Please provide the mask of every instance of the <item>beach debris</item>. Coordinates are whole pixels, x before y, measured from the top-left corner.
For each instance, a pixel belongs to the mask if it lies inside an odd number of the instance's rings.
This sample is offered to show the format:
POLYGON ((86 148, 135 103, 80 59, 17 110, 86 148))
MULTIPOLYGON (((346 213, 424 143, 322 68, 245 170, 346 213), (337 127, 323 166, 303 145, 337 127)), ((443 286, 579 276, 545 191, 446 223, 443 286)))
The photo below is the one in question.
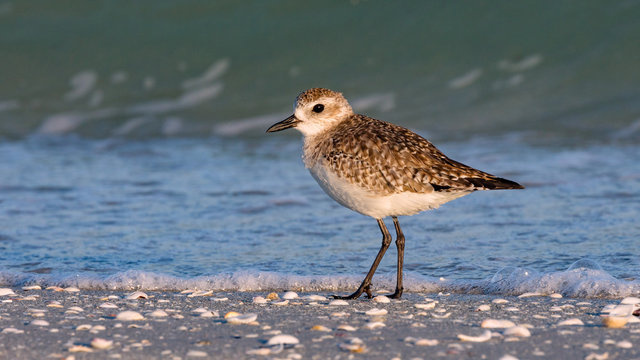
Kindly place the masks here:
POLYGON ((30 322, 31 325, 40 326, 44 327, 45 326, 49 326, 49 322, 45 320, 39 319, 37 319, 30 322))
POLYGON ((344 343, 342 343, 338 346, 341 350, 350 352, 355 353, 362 353, 366 352, 366 347, 361 339, 360 339, 356 337, 349 339, 344 343))
POLYGON ((477 336, 473 336, 462 334, 458 334, 457 336, 459 340, 469 342, 485 342, 491 339, 492 335, 491 331, 489 330, 485 330, 481 335, 477 336))
POLYGON ((230 314, 229 312, 225 317, 227 323, 232 324, 248 324, 252 323, 256 321, 258 315, 254 313, 241 314, 235 313, 238 315, 226 316, 230 314))
POLYGON ((508 300, 500 298, 499 298, 492 300, 492 303, 497 304, 505 304, 509 302, 508 300))
POLYGON ((102 338, 93 338, 90 343, 91 347, 95 348, 96 349, 106 349, 110 348, 113 344, 113 341, 102 338))
POLYGON ((387 296, 383 295, 378 295, 373 298, 373 301, 379 303, 390 303, 391 301, 387 296))
POLYGON ((605 327, 610 328, 621 328, 625 326, 628 322, 628 317, 614 316, 607 316, 602 318, 602 322, 605 327))
POLYGON ((475 311, 490 311, 491 309, 490 305, 486 304, 482 304, 477 307, 475 311))
POLYGON ((187 297, 195 297, 208 296, 212 296, 213 292, 212 290, 196 290, 187 295, 187 297))
POLYGON ((144 320, 144 318, 140 313, 133 311, 122 311, 116 315, 116 320, 125 321, 133 321, 144 320))
POLYGON ((257 296, 253 298, 252 302, 255 304, 265 304, 269 301, 267 299, 261 296, 257 296))
POLYGON ((157 309, 150 313, 149 312, 149 316, 158 318, 163 317, 167 317, 168 315, 169 314, 165 311, 161 309, 157 309))
POLYGON ((0 296, 16 295, 13 291, 12 289, 8 288, 0 288, 0 296))
POLYGON ((481 326, 483 328, 487 328, 491 329, 498 328, 510 328, 516 326, 512 321, 508 320, 507 320, 486 319, 482 321, 481 326))
POLYGON ((378 321, 373 321, 375 322, 369 322, 364 325, 364 329, 365 328, 369 330, 373 330, 381 328, 386 326, 386 324, 382 322, 378 321))
POLYGON ((342 324, 337 327, 338 330, 348 331, 350 332, 358 330, 354 327, 350 325, 346 324, 342 324))
POLYGON ((30 286, 24 286, 23 285, 22 290, 26 291, 33 290, 40 290, 42 289, 40 285, 32 285, 30 286))
POLYGON ((143 299, 148 299, 148 295, 145 293, 140 291, 136 291, 132 293, 127 295, 125 298, 128 300, 143 299))
POLYGON ((439 341, 436 339, 417 338, 411 337, 406 337, 403 341, 412 344, 416 346, 433 346, 438 345, 439 341))
POLYGON ((504 330, 503 334, 506 336, 528 337, 532 336, 530 332, 526 327, 522 326, 513 326, 504 330))
POLYGON ((189 350, 186 355, 188 357, 208 357, 208 353, 198 350, 189 350))
POLYGON ((299 297, 297 293, 292 291, 288 291, 283 294, 282 299, 289 300, 296 299, 299 297))
POLYGON ((345 306, 350 304, 347 301, 339 299, 335 299, 335 300, 330 301, 328 305, 333 306, 345 306))
POLYGON ((315 325, 309 330, 316 331, 327 332, 331 332, 331 329, 325 326, 321 325, 315 325))
POLYGON ((271 337, 270 339, 269 339, 266 345, 271 347, 275 346, 279 346, 290 347, 299 344, 299 340, 295 337, 291 335, 282 334, 271 337))
POLYGON ((270 293, 265 297, 270 300, 275 300, 279 299, 279 297, 277 293, 273 292, 270 293))
POLYGON ((558 326, 582 326, 584 325, 583 321, 577 318, 571 318, 559 322, 557 325, 558 326))
POLYGON ((435 308, 436 304, 435 300, 434 302, 426 303, 418 303, 414 305, 416 308, 424 310, 430 310, 435 308))
POLYGON ((371 308, 373 309, 371 309, 366 311, 365 314, 369 316, 383 316, 389 313, 388 312, 386 309, 371 308))

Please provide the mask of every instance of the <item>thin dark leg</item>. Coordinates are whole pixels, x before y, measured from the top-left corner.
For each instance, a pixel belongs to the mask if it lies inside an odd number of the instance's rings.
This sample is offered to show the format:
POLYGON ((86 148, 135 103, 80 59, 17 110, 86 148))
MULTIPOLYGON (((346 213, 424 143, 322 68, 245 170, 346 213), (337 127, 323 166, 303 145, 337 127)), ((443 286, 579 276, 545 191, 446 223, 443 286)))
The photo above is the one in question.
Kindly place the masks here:
POLYGON ((382 219, 376 219, 383 235, 382 244, 380 249, 368 273, 360 286, 353 294, 346 296, 334 296, 334 298, 339 299, 344 299, 346 300, 355 299, 361 296, 363 292, 366 292, 370 299, 372 296, 370 289, 371 281, 374 274, 379 264, 383 257, 391 242, 391 236, 382 219))
POLYGON ((397 261, 397 282, 395 292, 388 297, 398 299, 402 296, 403 290, 403 263, 405 242, 405 238, 400 227, 397 217, 392 217, 394 224, 396 232, 397 261))

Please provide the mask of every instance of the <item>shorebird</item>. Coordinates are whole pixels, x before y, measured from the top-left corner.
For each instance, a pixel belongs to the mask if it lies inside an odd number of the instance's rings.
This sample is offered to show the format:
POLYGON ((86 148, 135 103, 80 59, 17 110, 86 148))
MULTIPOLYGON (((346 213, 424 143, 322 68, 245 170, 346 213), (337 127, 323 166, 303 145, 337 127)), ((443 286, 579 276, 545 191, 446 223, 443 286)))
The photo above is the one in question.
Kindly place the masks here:
POLYGON ((411 215, 438 207, 447 202, 477 190, 524 189, 518 183, 486 173, 450 159, 423 137, 403 127, 355 113, 341 93, 321 88, 312 88, 301 93, 296 98, 294 114, 268 128, 268 133, 296 127, 304 136, 303 161, 313 177, 328 195, 343 206, 362 214, 375 218, 383 236, 380 249, 369 271, 357 290, 349 296, 333 296, 342 299, 355 299, 366 293, 371 298, 371 280, 392 239, 382 218, 392 217, 396 233, 397 261, 397 275, 395 292, 388 296, 399 299, 403 292, 403 269, 405 238, 398 222, 398 216, 411 215))

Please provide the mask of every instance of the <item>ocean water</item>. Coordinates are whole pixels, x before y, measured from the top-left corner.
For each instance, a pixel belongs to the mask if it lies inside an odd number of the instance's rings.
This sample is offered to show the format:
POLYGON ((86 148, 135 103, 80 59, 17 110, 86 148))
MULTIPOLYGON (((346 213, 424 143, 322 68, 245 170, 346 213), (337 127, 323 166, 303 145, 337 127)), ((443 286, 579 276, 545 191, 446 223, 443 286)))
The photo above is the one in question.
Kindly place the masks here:
MULTIPOLYGON (((62 7, 46 2, 2 2, 0 11, 0 285, 72 285, 84 288, 177 290, 191 288, 244 291, 285 289, 346 292, 360 284, 381 243, 376 221, 343 208, 324 194, 301 164, 301 138, 295 131, 264 135, 265 128, 289 115, 294 97, 307 87, 322 86, 342 91, 358 112, 403 125, 427 137, 453 159, 526 185, 525 191, 477 192, 425 213, 400 219, 407 240, 405 265, 407 290, 517 294, 530 291, 559 292, 568 296, 609 297, 640 294, 640 142, 639 1, 583 2, 579 8, 568 2, 441 4, 426 2, 396 4, 380 1, 337 1, 311 5, 294 2, 168 2, 138 3, 69 1, 62 7)), ((394 288, 395 250, 392 245, 373 280, 376 287, 394 288)))

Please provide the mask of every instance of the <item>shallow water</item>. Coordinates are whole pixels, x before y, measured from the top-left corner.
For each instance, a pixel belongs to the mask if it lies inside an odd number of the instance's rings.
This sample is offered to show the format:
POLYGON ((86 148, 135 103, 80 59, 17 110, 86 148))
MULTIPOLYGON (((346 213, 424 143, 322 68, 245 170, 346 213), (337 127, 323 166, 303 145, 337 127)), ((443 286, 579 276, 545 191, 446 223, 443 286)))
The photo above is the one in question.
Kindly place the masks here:
MULTIPOLYGON (((356 284, 367 270, 380 244, 380 235, 374 220, 341 207, 324 194, 301 164, 299 138, 283 136, 261 140, 197 139, 162 139, 139 141, 34 138, 0 144, 2 182, 0 186, 0 282, 12 285, 27 283, 68 283, 89 287, 177 289, 192 286, 254 290, 266 287, 314 288, 321 290, 343 289, 356 284)), ((452 157, 470 165, 520 182, 528 188, 523 191, 495 191, 474 193, 429 212, 400 219, 407 240, 405 265, 408 289, 456 289, 479 286, 489 292, 510 293, 522 288, 571 292, 577 283, 594 282, 584 295, 602 295, 602 282, 622 281, 609 289, 620 294, 638 291, 639 258, 637 253, 640 182, 640 149, 636 146, 593 145, 579 148, 535 147, 515 135, 440 144, 440 148, 452 157), (566 280, 564 271, 579 259, 586 259, 586 268, 602 267, 602 271, 566 280), (554 284, 530 279, 552 275, 554 284), (498 284, 489 282, 503 267, 498 284)), ((390 285, 395 269, 395 250, 391 247, 379 270, 378 284, 390 285)))

